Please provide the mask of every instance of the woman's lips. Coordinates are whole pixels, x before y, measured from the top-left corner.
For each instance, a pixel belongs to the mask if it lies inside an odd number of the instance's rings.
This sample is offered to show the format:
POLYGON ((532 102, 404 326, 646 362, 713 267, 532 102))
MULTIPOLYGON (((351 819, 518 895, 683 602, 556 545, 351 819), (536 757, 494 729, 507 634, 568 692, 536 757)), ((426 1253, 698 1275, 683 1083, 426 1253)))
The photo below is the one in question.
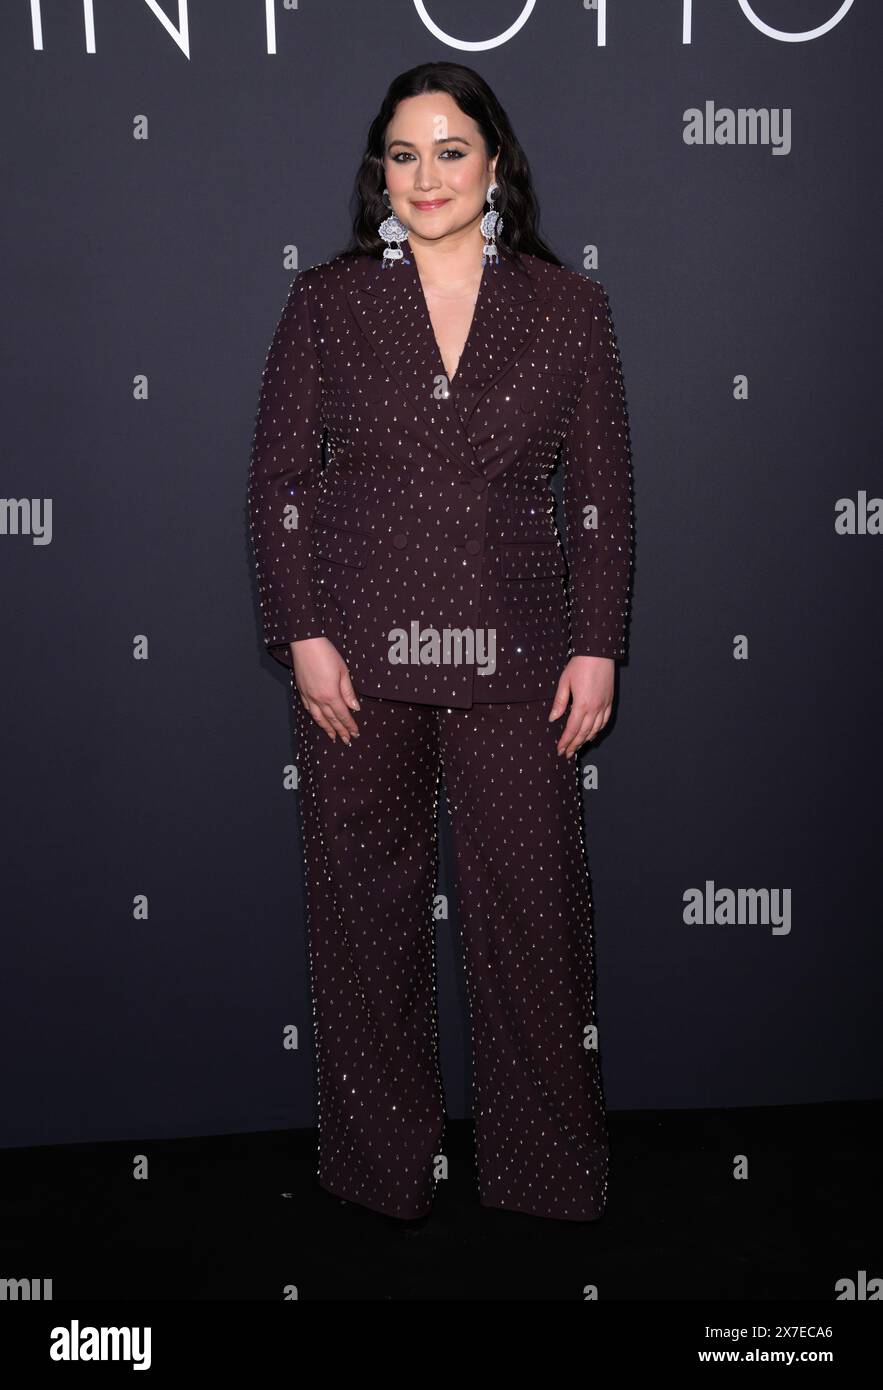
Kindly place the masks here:
POLYGON ((449 199, 437 199, 429 201, 412 201, 413 206, 420 210, 433 210, 446 204, 449 199))

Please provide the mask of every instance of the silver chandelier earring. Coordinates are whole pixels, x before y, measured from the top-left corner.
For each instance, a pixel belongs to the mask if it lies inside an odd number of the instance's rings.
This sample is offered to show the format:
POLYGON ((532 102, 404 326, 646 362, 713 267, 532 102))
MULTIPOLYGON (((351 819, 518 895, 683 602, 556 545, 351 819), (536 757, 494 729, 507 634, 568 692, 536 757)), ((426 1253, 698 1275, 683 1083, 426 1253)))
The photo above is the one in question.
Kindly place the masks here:
POLYGON ((499 191, 499 187, 495 181, 488 190, 487 197, 489 208, 482 218, 480 229, 482 235, 485 239, 483 250, 483 259, 485 264, 491 262, 496 266, 499 260, 498 249, 495 237, 502 232, 503 221, 498 211, 494 209, 493 202, 495 194, 499 191))
MULTIPOLYGON (((380 237, 388 243, 383 253, 382 268, 385 269, 398 261, 404 260, 407 265, 411 263, 404 255, 400 243, 408 237, 408 228, 392 213, 383 220, 377 229, 380 237)), ((384 188, 382 196, 387 207, 391 207, 391 203, 388 189, 384 188)))

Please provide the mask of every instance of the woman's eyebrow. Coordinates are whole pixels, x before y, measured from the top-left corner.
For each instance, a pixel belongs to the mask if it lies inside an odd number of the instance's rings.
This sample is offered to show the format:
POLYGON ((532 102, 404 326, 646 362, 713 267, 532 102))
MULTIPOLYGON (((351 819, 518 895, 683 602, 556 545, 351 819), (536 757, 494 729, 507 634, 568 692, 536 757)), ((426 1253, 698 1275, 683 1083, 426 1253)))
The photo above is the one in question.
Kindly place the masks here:
MULTIPOLYGON (((445 137, 438 137, 433 143, 441 143, 458 142, 466 145, 470 145, 470 141, 464 137, 456 136, 449 136, 445 137)), ((388 148, 398 144, 404 145, 413 148, 417 147, 412 142, 401 139, 394 139, 389 144, 388 148)))

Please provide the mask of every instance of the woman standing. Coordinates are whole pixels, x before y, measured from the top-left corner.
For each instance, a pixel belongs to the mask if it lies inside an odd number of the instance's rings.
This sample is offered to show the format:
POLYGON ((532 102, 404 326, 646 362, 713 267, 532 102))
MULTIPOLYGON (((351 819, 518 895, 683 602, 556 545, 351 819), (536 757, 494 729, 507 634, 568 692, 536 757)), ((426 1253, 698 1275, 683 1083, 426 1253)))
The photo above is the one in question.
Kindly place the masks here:
POLYGON ((264 367, 249 478, 249 505, 266 647, 291 670, 297 725, 319 1109, 319 1184, 329 1192, 400 1220, 424 1219, 443 1171, 444 1102, 437 1033, 433 904, 436 887, 438 790, 443 773, 451 819, 473 1044, 473 1113, 480 1203, 571 1221, 596 1219, 605 1207, 609 1154, 594 1006, 592 916, 576 752, 606 725, 613 705, 615 660, 625 655, 632 553, 630 446, 622 377, 609 303, 602 285, 564 267, 539 238, 527 160, 498 101, 479 74, 459 65, 433 62, 395 79, 372 125, 357 181, 358 208, 351 247, 293 280, 264 367), (549 476, 561 460, 566 558, 558 539, 549 476))

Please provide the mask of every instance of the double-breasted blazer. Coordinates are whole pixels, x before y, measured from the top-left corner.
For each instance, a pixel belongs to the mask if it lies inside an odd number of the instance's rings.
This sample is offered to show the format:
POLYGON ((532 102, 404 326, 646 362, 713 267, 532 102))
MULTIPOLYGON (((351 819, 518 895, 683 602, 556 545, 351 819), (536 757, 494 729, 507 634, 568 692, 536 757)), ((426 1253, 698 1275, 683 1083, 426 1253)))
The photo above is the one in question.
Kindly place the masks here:
POLYGON ((567 268, 500 248, 500 262, 484 266, 470 330, 455 374, 448 381, 414 258, 384 267, 379 257, 343 255, 300 272, 292 281, 264 365, 249 468, 248 505, 266 648, 291 668, 290 641, 327 636, 347 664, 355 689, 363 694, 468 709, 473 703, 549 699, 571 654, 625 657, 632 564, 632 496, 630 440, 621 364, 608 296, 601 284, 567 268), (559 463, 563 471, 562 548, 549 478, 559 463))

